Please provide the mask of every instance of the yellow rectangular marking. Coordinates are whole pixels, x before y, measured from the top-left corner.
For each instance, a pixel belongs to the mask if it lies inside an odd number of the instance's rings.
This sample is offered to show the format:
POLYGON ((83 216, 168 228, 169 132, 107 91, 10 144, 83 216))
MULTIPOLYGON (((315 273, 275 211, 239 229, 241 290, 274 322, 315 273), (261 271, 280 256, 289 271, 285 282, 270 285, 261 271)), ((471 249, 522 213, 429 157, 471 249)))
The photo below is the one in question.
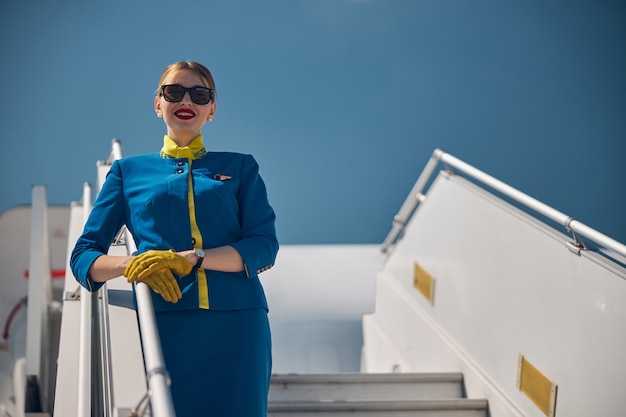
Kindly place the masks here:
POLYGON ((518 379, 517 383, 519 390, 528 396, 533 402, 546 416, 551 417, 555 416, 557 388, 557 385, 546 377, 520 353, 518 367, 518 379))
POLYGON ((414 276, 413 283, 415 288, 432 304, 434 303, 434 283, 435 281, 433 277, 416 262, 414 262, 414 276))

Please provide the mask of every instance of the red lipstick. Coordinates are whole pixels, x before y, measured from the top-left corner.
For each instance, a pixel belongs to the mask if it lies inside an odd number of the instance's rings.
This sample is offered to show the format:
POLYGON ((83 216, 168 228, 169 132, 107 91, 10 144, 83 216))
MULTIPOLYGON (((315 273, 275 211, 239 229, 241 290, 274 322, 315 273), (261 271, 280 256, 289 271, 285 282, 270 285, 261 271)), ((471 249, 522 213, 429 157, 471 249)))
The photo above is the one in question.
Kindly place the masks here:
POLYGON ((196 116, 195 112, 189 109, 180 109, 176 111, 175 110, 174 115, 180 119, 187 120, 188 120, 196 116))

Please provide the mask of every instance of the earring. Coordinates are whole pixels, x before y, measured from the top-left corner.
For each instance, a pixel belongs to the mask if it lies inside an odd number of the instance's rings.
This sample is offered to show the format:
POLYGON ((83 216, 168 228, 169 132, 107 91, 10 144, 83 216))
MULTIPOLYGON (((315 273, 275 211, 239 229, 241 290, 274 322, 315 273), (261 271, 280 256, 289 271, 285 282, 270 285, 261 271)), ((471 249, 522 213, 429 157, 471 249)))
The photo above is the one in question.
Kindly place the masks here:
POLYGON ((212 117, 209 117, 208 120, 208 122, 212 122, 212 117))
POLYGON ((158 118, 161 118, 162 116, 160 111, 156 111, 156 114, 158 118))

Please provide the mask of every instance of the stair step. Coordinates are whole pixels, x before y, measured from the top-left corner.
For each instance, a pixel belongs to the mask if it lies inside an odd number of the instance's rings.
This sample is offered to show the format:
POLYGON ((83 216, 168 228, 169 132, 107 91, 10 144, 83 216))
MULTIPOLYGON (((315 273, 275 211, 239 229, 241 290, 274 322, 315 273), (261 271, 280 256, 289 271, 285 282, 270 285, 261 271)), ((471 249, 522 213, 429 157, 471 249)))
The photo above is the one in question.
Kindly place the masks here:
POLYGON ((336 374, 276 374, 272 376, 269 397, 269 402, 296 401, 341 401, 364 400, 391 400, 444 399, 464 398, 463 377, 461 373, 394 373, 390 374, 366 373, 338 373, 336 374))
POLYGON ((331 401, 309 402, 273 402, 268 405, 268 417, 344 417, 348 414, 352 417, 423 417, 427 416, 440 417, 488 417, 488 404, 487 400, 467 399, 442 399, 438 400, 394 401, 331 401))

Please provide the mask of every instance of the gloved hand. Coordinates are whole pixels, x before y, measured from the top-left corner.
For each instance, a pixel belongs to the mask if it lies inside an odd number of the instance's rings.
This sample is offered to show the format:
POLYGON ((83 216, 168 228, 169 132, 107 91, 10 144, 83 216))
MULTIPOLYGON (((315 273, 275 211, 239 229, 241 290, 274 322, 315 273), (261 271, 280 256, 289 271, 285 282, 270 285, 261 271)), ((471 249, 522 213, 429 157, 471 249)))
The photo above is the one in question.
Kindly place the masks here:
POLYGON ((178 283, 171 272, 166 269, 152 274, 146 277, 136 280, 139 282, 144 282, 167 301, 172 303, 176 303, 183 297, 178 283))
POLYGON ((122 274, 128 279, 128 283, 137 280, 141 280, 157 272, 161 272, 165 270, 170 271, 179 276, 186 276, 191 272, 194 266, 189 261, 172 250, 151 250, 134 257, 129 263, 122 274))

